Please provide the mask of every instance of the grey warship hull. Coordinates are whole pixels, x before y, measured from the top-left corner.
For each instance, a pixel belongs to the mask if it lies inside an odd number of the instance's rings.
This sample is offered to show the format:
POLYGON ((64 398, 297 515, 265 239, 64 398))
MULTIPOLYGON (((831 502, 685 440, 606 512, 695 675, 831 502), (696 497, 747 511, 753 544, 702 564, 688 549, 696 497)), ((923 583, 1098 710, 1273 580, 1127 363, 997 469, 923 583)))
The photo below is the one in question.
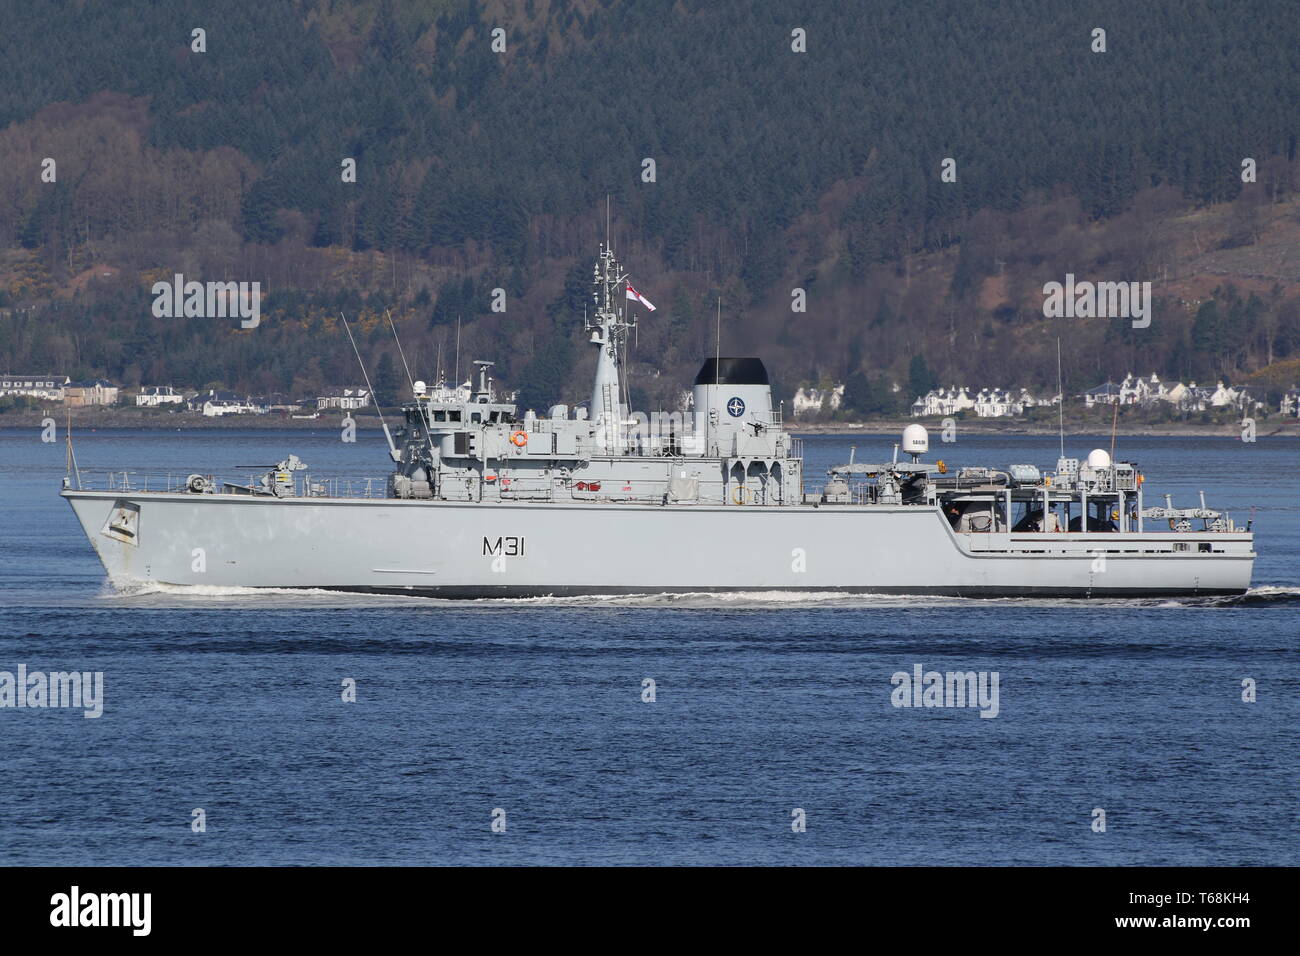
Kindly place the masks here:
POLYGON ((583 321, 597 360, 591 398, 573 407, 558 403, 542 414, 497 399, 488 361, 476 360, 478 386, 413 381, 397 443, 384 425, 393 471, 379 482, 384 497, 339 495, 292 454, 246 485, 193 473, 183 482, 133 488, 125 471, 117 488, 86 490, 70 444, 64 491, 115 587, 150 585, 326 589, 417 594, 459 598, 782 590, 994 596, 1165 596, 1238 594, 1249 588, 1254 555, 1251 532, 1209 507, 1146 506, 1145 477, 1134 462, 1115 462, 1100 448, 1081 461, 1063 454, 1050 474, 1031 464, 950 466, 923 462, 929 438, 921 425, 908 425, 890 460, 836 465, 821 489, 807 487, 801 441, 787 431, 761 359, 716 355, 703 363, 683 410, 646 416, 626 404, 620 361, 637 316, 621 303, 653 304, 633 288, 606 242, 594 270, 592 308, 583 321))
POLYGON ((938 508, 884 505, 757 508, 735 506, 412 501, 387 499, 282 499, 242 495, 64 490, 115 587, 128 590, 152 584, 325 589, 463 598, 524 597, 676 592, 793 591, 924 594, 960 596, 1111 597, 1232 595, 1248 589, 1254 556, 1251 533, 962 533, 954 530, 938 508), (114 515, 133 514, 129 536, 113 529, 114 515), (600 548, 582 547, 582 541, 600 540, 600 548))

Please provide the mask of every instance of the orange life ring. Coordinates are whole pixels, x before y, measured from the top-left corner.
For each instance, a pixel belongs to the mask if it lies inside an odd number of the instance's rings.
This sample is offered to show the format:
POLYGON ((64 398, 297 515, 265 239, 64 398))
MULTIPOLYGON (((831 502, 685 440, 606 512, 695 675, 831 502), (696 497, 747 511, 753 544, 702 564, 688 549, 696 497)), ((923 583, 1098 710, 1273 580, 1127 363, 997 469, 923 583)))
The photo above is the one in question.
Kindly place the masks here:
POLYGON ((521 430, 519 430, 512 433, 510 440, 516 447, 522 448, 526 446, 528 442, 528 437, 527 433, 521 430))

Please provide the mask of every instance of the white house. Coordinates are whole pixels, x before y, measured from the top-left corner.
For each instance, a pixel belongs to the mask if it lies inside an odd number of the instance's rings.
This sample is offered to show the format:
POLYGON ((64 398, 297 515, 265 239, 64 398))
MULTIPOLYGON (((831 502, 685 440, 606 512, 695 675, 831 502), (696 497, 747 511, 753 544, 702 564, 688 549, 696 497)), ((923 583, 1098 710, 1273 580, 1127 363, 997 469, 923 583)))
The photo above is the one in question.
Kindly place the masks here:
POLYGON ((832 411, 838 410, 842 404, 845 386, 841 384, 827 389, 811 388, 799 388, 794 395, 792 403, 794 416, 800 416, 810 414, 816 414, 824 409, 832 411))
POLYGON ((191 398, 187 403, 190 410, 199 411, 206 417, 220 417, 230 414, 251 414, 257 412, 257 408, 248 399, 230 391, 210 389, 191 398))
POLYGON ((1082 394, 1087 407, 1101 405, 1150 406, 1159 400, 1180 406, 1187 396, 1187 387, 1180 383, 1168 385, 1160 380, 1157 374, 1153 373, 1148 377, 1138 377, 1130 373, 1118 384, 1109 381, 1082 394))
POLYGON ((1167 387, 1158 398, 1178 407, 1187 399, 1188 387, 1182 383, 1178 382, 1171 386, 1167 387))
POLYGON ((135 403, 137 407, 156 407, 166 405, 181 405, 184 401, 184 396, 172 386, 144 386, 135 397, 135 403))
POLYGON ((1300 417, 1300 389, 1294 386, 1284 394, 1281 399, 1279 409, 1282 414, 1300 417))
POLYGON ((0 396, 16 395, 55 401, 63 401, 65 397, 64 388, 71 382, 67 375, 18 375, 6 373, 0 376, 0 396))
POLYGON ((932 416, 951 416, 960 411, 976 408, 976 400, 970 396, 968 389, 964 386, 959 389, 955 387, 933 389, 924 396, 918 396, 912 407, 913 417, 932 416))
POLYGON ((1083 393, 1086 407, 1090 408, 1099 404, 1120 404, 1121 386, 1109 381, 1083 393))
POLYGON ((1108 382, 1083 394, 1088 407, 1100 404, 1114 404, 1150 407, 1159 402, 1167 402, 1182 411, 1203 411, 1208 409, 1233 407, 1243 410, 1264 407, 1246 389, 1225 386, 1220 380, 1214 388, 1197 386, 1195 382, 1185 385, 1180 382, 1165 384, 1154 373, 1148 378, 1135 377, 1130 373, 1120 384, 1108 382))
POLYGON ((1149 378, 1136 377, 1130 372, 1120 385, 1119 403, 1125 405, 1138 405, 1145 406, 1159 400, 1168 400, 1169 389, 1154 372, 1149 378))
POLYGON ((1211 401, 1215 407, 1232 407, 1244 413, 1255 411, 1263 411, 1265 407, 1264 402, 1257 399, 1247 386, 1230 386, 1226 387, 1220 382, 1211 401))
POLYGON ((1244 412, 1265 407, 1262 402, 1255 399, 1246 387, 1238 388, 1227 386, 1219 380, 1214 388, 1198 387, 1194 382, 1188 386, 1179 406, 1183 411, 1203 411, 1209 409, 1234 408, 1244 412))
POLYGON ((316 408, 321 409, 332 409, 353 410, 363 408, 370 404, 369 391, 364 388, 340 388, 336 387, 327 389, 316 400, 316 408))
POLYGON ((104 406, 117 404, 120 387, 104 379, 94 379, 85 381, 65 384, 63 391, 65 403, 70 407, 104 406))
POLYGON ((259 409, 246 399, 235 396, 228 398, 213 398, 205 402, 203 406, 203 414, 207 417, 219 417, 230 414, 257 414, 259 409))
POLYGON ((1206 410, 1214 390, 1198 386, 1195 382, 1191 382, 1186 387, 1177 407, 1184 411, 1199 411, 1206 410))
POLYGON ((911 406, 911 414, 915 417, 947 417, 971 409, 978 417, 1003 417, 1023 415, 1026 408, 1060 403, 1060 396, 1038 399, 1026 388, 1015 389, 994 387, 982 388, 972 397, 970 388, 964 387, 936 388, 923 396, 918 396, 911 406))
POLYGON ((1018 400, 1022 406, 1026 408, 1040 406, 1051 406, 1060 405, 1063 396, 1059 393, 1041 398, 1036 398, 1027 389, 1021 388, 1018 400))
POLYGON ((1220 408, 1236 404, 1238 396, 1236 390, 1225 386, 1222 381, 1218 381, 1214 389, 1210 394, 1209 403, 1212 407, 1220 408))
POLYGON ((977 416, 982 417, 1002 417, 1019 415, 1023 413, 1023 405, 1016 402, 1008 390, 997 388, 987 388, 981 389, 976 397, 974 409, 977 416))

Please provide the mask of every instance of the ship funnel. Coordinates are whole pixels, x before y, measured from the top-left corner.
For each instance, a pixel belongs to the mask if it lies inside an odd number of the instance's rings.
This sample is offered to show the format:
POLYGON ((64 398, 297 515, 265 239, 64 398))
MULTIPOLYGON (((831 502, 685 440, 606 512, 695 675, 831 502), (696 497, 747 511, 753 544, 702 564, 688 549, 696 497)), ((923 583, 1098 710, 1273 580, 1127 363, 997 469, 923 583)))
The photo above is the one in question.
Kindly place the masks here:
POLYGON ((755 421, 767 424, 772 422, 772 407, 768 374, 762 360, 752 357, 723 357, 706 359, 694 381, 694 407, 698 413, 706 414, 712 410, 720 420, 738 424, 742 421, 755 421))
POLYGON ((707 359, 694 380, 693 401, 696 417, 696 433, 706 437, 709 447, 738 449, 734 439, 736 435, 754 437, 759 429, 773 424, 773 411, 768 374, 762 361, 754 357, 720 357, 707 359))

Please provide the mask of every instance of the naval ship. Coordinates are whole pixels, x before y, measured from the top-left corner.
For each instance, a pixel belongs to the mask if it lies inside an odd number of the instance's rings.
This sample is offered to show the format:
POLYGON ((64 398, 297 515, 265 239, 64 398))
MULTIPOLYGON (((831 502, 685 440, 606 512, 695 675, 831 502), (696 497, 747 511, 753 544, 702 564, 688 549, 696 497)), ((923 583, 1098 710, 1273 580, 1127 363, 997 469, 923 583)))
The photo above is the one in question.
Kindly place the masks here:
POLYGON ((1255 556, 1251 529, 1208 507, 1147 506, 1143 472, 1099 448, 1083 459, 1061 457, 1051 471, 1026 463, 951 469, 942 461, 927 462, 928 435, 912 424, 884 460, 834 466, 817 486, 805 479, 801 441, 787 432, 759 358, 712 356, 695 377, 689 412, 647 416, 628 410, 623 359, 639 296, 606 242, 594 267, 592 308, 582 321, 598 356, 591 401, 573 408, 557 404, 541 415, 498 399, 487 360, 463 386, 413 381, 396 437, 385 428, 393 471, 386 478, 361 488, 311 476, 293 454, 253 481, 229 482, 201 473, 149 483, 125 474, 100 490, 84 487, 74 461, 62 489, 116 589, 158 585, 321 589, 475 599, 678 592, 772 591, 925 594, 971 597, 1129 597, 1234 595, 1248 590, 1255 556))

